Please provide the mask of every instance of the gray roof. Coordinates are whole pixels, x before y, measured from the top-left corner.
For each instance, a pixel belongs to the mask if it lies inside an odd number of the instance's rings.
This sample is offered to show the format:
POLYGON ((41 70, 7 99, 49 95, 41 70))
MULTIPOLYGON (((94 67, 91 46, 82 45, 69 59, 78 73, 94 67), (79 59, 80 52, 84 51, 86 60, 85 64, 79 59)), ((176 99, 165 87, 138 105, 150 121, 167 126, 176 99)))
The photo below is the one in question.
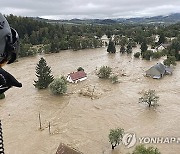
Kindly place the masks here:
POLYGON ((83 153, 69 146, 62 143, 61 142, 56 152, 56 154, 83 154, 83 153))
POLYGON ((151 67, 153 67, 161 73, 159 74, 164 74, 166 69, 165 65, 162 64, 162 63, 158 63, 155 65, 151 67))

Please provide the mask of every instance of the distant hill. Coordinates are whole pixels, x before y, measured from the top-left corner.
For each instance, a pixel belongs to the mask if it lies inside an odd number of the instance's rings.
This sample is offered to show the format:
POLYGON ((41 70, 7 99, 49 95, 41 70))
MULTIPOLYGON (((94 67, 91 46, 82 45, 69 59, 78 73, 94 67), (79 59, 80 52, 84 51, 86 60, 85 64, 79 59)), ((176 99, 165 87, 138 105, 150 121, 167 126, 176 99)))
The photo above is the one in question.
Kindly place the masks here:
POLYGON ((125 21, 123 22, 128 23, 148 23, 146 24, 153 23, 175 23, 180 22, 180 13, 175 13, 177 14, 172 14, 165 16, 157 16, 145 18, 135 18, 125 19, 125 21))
POLYGON ((156 23, 173 24, 179 22, 180 22, 180 13, 174 13, 176 14, 172 14, 165 16, 157 16, 151 17, 133 18, 127 18, 109 19, 80 19, 62 20, 50 20, 37 17, 33 19, 43 21, 50 23, 58 23, 75 24, 114 24, 118 23, 133 24, 151 24, 156 23))

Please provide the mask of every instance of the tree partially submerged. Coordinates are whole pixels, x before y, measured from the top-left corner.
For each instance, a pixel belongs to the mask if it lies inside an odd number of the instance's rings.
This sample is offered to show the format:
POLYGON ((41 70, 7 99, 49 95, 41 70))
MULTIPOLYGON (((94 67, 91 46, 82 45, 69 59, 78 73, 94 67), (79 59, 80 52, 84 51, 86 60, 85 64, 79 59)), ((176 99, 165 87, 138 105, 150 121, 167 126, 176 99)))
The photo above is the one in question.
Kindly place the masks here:
POLYGON ((102 66, 99 70, 97 74, 99 78, 101 78, 108 79, 110 76, 112 72, 112 68, 111 68, 107 66, 102 66))
POLYGON ((126 50, 127 54, 131 54, 132 52, 132 47, 130 43, 127 45, 127 46, 126 50))
POLYGON ((48 87, 48 85, 52 82, 54 78, 52 74, 51 76, 51 68, 47 65, 46 60, 42 57, 36 67, 36 75, 38 79, 39 80, 34 81, 34 84, 33 84, 36 88, 40 89, 44 89, 48 87))
POLYGON ((140 52, 136 52, 134 55, 135 58, 139 58, 140 56, 140 52))
POLYGON ((109 46, 108 44, 107 52, 111 53, 115 53, 116 51, 115 45, 113 41, 109 41, 109 46))
POLYGON ((154 53, 150 50, 148 50, 142 53, 142 55, 143 59, 148 60, 150 60, 153 54, 154 53))
POLYGON ((149 107, 154 106, 156 106, 159 99, 159 98, 156 94, 155 90, 150 90, 152 89, 149 90, 144 92, 142 97, 139 98, 139 103, 147 103, 149 107))
POLYGON ((118 129, 111 129, 109 135, 109 142, 111 143, 112 147, 113 150, 117 145, 119 145, 122 140, 124 132, 124 129, 120 128, 116 128, 118 129))
POLYGON ((113 84, 118 83, 118 76, 117 75, 113 75, 109 77, 111 78, 110 79, 113 84))
POLYGON ((124 45, 122 45, 120 49, 120 53, 122 53, 122 54, 126 52, 126 49, 124 45))
POLYGON ((67 81, 65 77, 63 76, 60 78, 58 78, 54 79, 54 81, 50 83, 49 87, 51 92, 55 95, 60 95, 64 94, 67 90, 67 81))
POLYGON ((144 52, 147 51, 148 47, 146 41, 143 41, 140 48, 141 50, 141 54, 142 56, 144 52))
POLYGON ((136 146, 136 147, 132 154, 160 154, 159 150, 156 148, 152 147, 152 146, 147 148, 143 145, 140 145, 136 146))
POLYGON ((83 71, 85 70, 81 67, 78 67, 77 71, 83 71))
POLYGON ((175 66, 176 64, 176 57, 174 56, 168 56, 167 59, 166 59, 163 61, 164 65, 168 66, 173 65, 175 66))

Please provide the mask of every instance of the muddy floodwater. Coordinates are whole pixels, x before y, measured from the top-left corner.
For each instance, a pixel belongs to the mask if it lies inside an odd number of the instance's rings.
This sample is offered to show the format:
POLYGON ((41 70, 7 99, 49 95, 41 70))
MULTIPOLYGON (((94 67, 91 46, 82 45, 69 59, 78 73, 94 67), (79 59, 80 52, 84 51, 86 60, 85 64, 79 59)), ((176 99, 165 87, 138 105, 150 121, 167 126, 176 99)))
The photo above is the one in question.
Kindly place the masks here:
MULTIPOLYGON (((23 58, 11 65, 3 67, 10 72, 24 85, 21 89, 13 88, 6 92, 6 98, 0 101, 0 119, 2 120, 5 152, 7 154, 55 154, 58 145, 62 142, 71 146, 86 154, 125 154, 133 151, 134 147, 128 149, 123 145, 118 146, 112 153, 111 146, 108 140, 109 130, 116 127, 124 128, 125 132, 135 133, 137 137, 180 137, 180 63, 177 63, 172 76, 164 76, 164 78, 159 80, 155 80, 144 76, 145 71, 158 62, 164 59, 148 61, 136 59, 129 55, 122 55, 118 52, 115 54, 108 54, 105 47, 99 49, 95 49, 76 51, 64 51, 55 54, 43 55, 51 68, 54 76, 66 75, 71 72, 75 71, 80 66, 84 68, 87 74, 88 79, 77 84, 68 84, 68 90, 66 95, 62 96, 54 96, 47 90, 38 90, 33 87, 33 82, 36 78, 35 73, 35 68, 41 55, 35 57, 23 58), (139 104, 138 100, 143 90, 155 89, 160 98, 158 107, 150 109, 144 104, 139 104), (113 67, 113 72, 119 76, 119 84, 113 84, 108 80, 102 80, 97 77, 96 70, 105 65, 113 67), (98 95, 92 99, 78 94, 80 90, 89 87, 94 88, 94 95, 98 95), (39 125, 38 114, 41 113, 42 126, 42 130, 39 130, 39 125), (49 134, 48 123, 51 122, 51 134, 49 134)), ((180 154, 180 144, 175 143, 167 144, 160 144, 149 144, 148 146, 152 145, 160 150, 162 154, 180 154)), ((139 51, 138 48, 133 51, 139 51)))

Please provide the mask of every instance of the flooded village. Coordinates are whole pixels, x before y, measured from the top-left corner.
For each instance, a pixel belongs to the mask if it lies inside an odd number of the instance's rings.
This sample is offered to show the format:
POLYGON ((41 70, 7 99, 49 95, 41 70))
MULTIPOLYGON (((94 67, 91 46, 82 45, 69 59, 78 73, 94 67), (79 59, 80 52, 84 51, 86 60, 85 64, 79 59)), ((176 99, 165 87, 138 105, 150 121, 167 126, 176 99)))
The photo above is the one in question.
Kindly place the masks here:
MULTIPOLYGON (((80 151, 85 154, 92 154, 111 153, 116 154, 132 152, 134 147, 129 149, 122 145, 118 146, 113 152, 108 138, 109 130, 118 127, 122 128, 127 132, 133 132, 138 137, 148 136, 152 137, 161 136, 178 136, 180 127, 179 113, 180 91, 180 65, 178 61, 172 75, 166 76, 158 80, 145 76, 145 72, 155 64, 163 61, 163 59, 147 61, 135 58, 131 55, 123 55, 118 52, 115 54, 108 54, 106 46, 102 48, 82 50, 76 51, 66 50, 59 53, 41 55, 34 57, 20 58, 19 61, 9 66, 5 66, 5 69, 9 71, 23 83, 23 89, 13 88, 6 93, 6 98, 1 100, 0 109, 0 114, 3 121, 4 138, 6 153, 23 154, 30 154, 34 153, 43 154, 50 154, 55 153, 60 143, 63 143, 80 151), (46 59, 47 63, 52 69, 52 74, 56 77, 63 75, 67 75, 71 72, 75 71, 79 66, 83 67, 87 75, 87 79, 81 82, 75 83, 68 83, 68 89, 66 94, 62 96, 54 96, 47 90, 38 90, 33 87, 33 82, 36 78, 35 73, 35 67, 39 60, 42 56, 46 59), (138 103, 139 96, 141 97, 142 92, 149 89, 155 89, 159 98, 159 106, 155 108, 148 108, 147 105, 138 103), (113 84, 107 80, 99 79, 96 74, 96 70, 103 66, 111 66, 114 73, 118 75, 119 79, 119 84, 113 84), (86 96, 80 95, 82 88, 90 88, 94 87, 94 94, 96 97, 92 99, 86 96), (38 116, 40 112, 43 129, 39 130, 39 123, 38 116), (49 121, 51 124, 51 135, 48 130, 49 121)), ((179 144, 157 144, 155 145, 163 154, 177 154, 180 150, 179 144)), ((133 49, 133 53, 140 51, 139 47, 133 49)))
MULTIPOLYGON (((165 16, 125 18, 121 18, 115 11, 112 16, 106 15, 107 19, 100 14, 99 19, 95 19, 96 14, 93 14, 93 18, 68 19, 56 18, 52 15, 52 19, 43 17, 45 8, 40 15, 36 15, 36 10, 31 17, 19 16, 11 14, 7 15, 0 14, 0 153, 13 154, 180 154, 180 117, 180 28, 180 13, 165 16)), ((73 4, 74 8, 65 6, 62 11, 67 8, 87 11, 84 6, 73 4)), ((96 11, 99 6, 88 3, 88 10, 96 11)), ((48 5, 51 3, 42 2, 38 5, 39 1, 36 2, 37 7, 45 4, 53 8, 56 4, 48 5)), ((111 8, 105 0, 102 7, 106 4, 106 13, 111 14, 107 8, 111 8)), ((112 10, 120 10, 116 7, 112 7, 112 10)), ((130 8, 129 2, 125 2, 130 8)), ((57 3, 61 6, 65 3, 57 3)), ((118 0, 117 4, 122 7, 118 0)), ((60 10, 59 6, 55 11, 60 10)), ((31 12, 28 7, 27 12, 31 12)), ((69 14, 68 18, 73 17, 69 14)), ((158 10, 162 7, 158 6, 158 10)))

